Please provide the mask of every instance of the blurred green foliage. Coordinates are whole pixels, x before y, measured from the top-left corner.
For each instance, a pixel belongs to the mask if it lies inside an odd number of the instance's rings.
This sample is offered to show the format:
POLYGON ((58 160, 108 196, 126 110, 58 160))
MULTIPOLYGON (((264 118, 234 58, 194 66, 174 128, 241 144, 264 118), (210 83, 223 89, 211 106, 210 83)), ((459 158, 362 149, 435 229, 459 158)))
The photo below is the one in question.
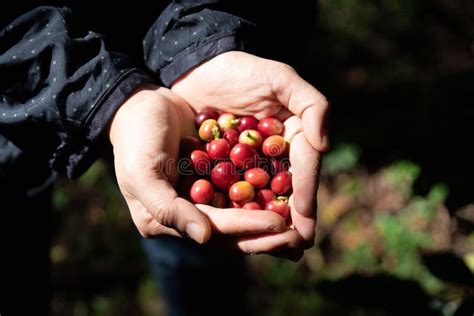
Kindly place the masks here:
POLYGON ((329 175, 334 175, 340 172, 345 172, 353 170, 357 164, 359 157, 359 151, 358 147, 354 144, 340 143, 324 157, 322 172, 329 175))

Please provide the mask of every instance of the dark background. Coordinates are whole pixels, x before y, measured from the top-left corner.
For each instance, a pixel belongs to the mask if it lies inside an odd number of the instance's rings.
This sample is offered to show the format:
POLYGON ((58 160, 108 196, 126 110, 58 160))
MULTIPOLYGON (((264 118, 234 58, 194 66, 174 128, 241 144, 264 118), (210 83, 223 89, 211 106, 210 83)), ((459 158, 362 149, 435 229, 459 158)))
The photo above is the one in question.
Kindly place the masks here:
MULTIPOLYGON (((255 315, 462 315, 472 310, 474 255, 473 157, 472 144, 474 109, 474 2, 467 0, 378 0, 323 0, 317 1, 236 1, 234 10, 258 24, 257 54, 289 63, 305 78, 325 94, 331 103, 330 131, 332 146, 323 166, 319 202, 317 245, 297 264, 260 256, 249 260, 252 281, 248 303, 255 315)), ((55 315, 160 315, 165 310, 158 289, 150 277, 135 231, 112 179, 106 176, 109 166, 100 160, 75 184, 63 179, 57 185, 54 196, 54 234, 52 251, 54 292, 52 306, 55 315)), ((94 31, 112 34, 112 44, 119 46, 148 28, 149 17, 160 10, 158 4, 141 17, 144 4, 138 2, 126 6, 116 5, 117 13, 107 17, 108 7, 79 11, 79 18, 88 18, 94 31), (93 22, 110 18, 110 27, 103 23, 93 22), (122 20, 118 30, 111 27, 122 20)))
POLYGON ((327 96, 332 105, 331 128, 332 142, 351 141, 363 146, 362 161, 372 169, 399 159, 409 159, 423 166, 422 175, 417 185, 417 192, 424 193, 432 183, 442 181, 448 184, 451 189, 447 204, 456 208, 473 200, 474 190, 469 180, 474 176, 473 160, 474 110, 474 4, 470 1, 348 1, 338 0, 334 1, 321 1, 319 6, 313 1, 303 1, 293 5, 277 6, 261 5, 253 14, 261 27, 259 35, 262 43, 262 55, 284 61, 292 65, 308 80, 327 96))

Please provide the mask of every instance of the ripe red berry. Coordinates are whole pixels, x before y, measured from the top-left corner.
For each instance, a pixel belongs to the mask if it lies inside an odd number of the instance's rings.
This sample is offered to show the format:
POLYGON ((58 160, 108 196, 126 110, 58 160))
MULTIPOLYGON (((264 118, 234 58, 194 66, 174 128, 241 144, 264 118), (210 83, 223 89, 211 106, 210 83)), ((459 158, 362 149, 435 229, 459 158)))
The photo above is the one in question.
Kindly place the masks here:
POLYGON ((255 167, 257 165, 259 157, 257 151, 248 145, 239 143, 233 147, 230 154, 230 158, 233 163, 239 168, 244 170, 255 167))
POLYGON ((224 208, 227 206, 228 202, 226 197, 222 192, 216 191, 215 191, 213 196, 210 202, 210 205, 217 208, 224 208))
POLYGON ((225 113, 220 115, 217 121, 221 131, 224 132, 229 129, 235 129, 237 121, 235 116, 233 114, 227 113, 225 113))
POLYGON ((254 190, 253 186, 249 183, 245 181, 238 181, 231 186, 229 190, 229 196, 231 200, 235 202, 240 204, 244 204, 253 200, 254 196, 254 190))
POLYGON ((259 149, 262 144, 263 140, 263 138, 259 132, 255 130, 245 130, 240 134, 239 139, 239 143, 246 144, 257 150, 259 149))
POLYGON ((267 203, 268 202, 276 199, 276 195, 271 190, 267 189, 262 189, 264 190, 260 190, 256 191, 254 199, 261 207, 261 209, 264 208, 267 203))
POLYGON ((260 210, 263 208, 256 202, 249 202, 245 204, 242 207, 242 209, 253 210, 260 210))
POLYGON ((199 127, 205 120, 212 119, 217 120, 219 116, 219 114, 214 110, 209 108, 205 108, 197 113, 195 120, 196 127, 199 127))
POLYGON ((291 173, 287 171, 282 171, 284 172, 277 173, 273 178, 271 182, 271 188, 274 193, 278 195, 282 195, 286 194, 290 192, 292 188, 292 178, 291 173))
POLYGON ((289 220, 290 210, 288 203, 288 199, 285 197, 278 197, 277 199, 270 201, 265 205, 265 209, 268 210, 275 212, 279 214, 286 220, 289 220))
POLYGON ((204 179, 200 179, 195 182, 192 186, 190 190, 190 196, 191 200, 195 203, 202 204, 206 204, 210 202, 214 195, 214 190, 212 184, 208 181, 204 179))
POLYGON ((208 153, 209 157, 214 160, 218 159, 223 160, 228 158, 231 150, 231 147, 228 141, 224 139, 216 139, 211 142, 206 146, 208 153))
POLYGON ((278 159, 272 158, 270 163, 271 165, 271 174, 275 174, 284 171, 288 171, 290 166, 290 162, 288 158, 278 159))
POLYGON ((258 130, 264 138, 274 135, 282 135, 284 130, 284 126, 282 122, 281 123, 278 119, 271 117, 267 118, 265 118, 260 121, 258 125, 258 130))
POLYGON ((263 169, 261 168, 251 168, 253 169, 248 169, 244 174, 245 181, 246 181, 253 185, 255 188, 260 189, 264 188, 267 184, 270 178, 269 174, 263 169))
POLYGON ((235 166, 232 162, 224 161, 216 164, 216 166, 212 169, 211 176, 211 180, 215 186, 219 189, 224 191, 229 189, 231 185, 238 181, 239 181, 239 175, 237 170, 235 166))
POLYGON ((195 171, 197 175, 208 175, 210 171, 212 166, 212 162, 208 154, 205 152, 201 150, 195 150, 191 153, 190 157, 193 170, 195 171))
POLYGON ((231 200, 229 200, 228 204, 228 208, 240 208, 238 209, 242 208, 242 205, 238 204, 239 203, 234 202, 231 200))
POLYGON ((238 119, 237 129, 241 132, 245 130, 251 130, 249 129, 255 130, 259 127, 258 126, 259 121, 255 118, 251 116, 243 116, 238 119))
POLYGON ((234 146, 239 142, 239 139, 240 133, 234 129, 229 129, 224 132, 223 139, 227 140, 232 148, 234 146))
POLYGON ((286 146, 287 146, 286 142, 283 137, 282 137, 278 135, 274 135, 265 139, 262 146, 262 151, 266 156, 271 157, 279 157, 283 155, 286 151, 286 146))
POLYGON ((205 141, 208 142, 218 137, 219 135, 219 129, 217 121, 213 119, 208 119, 203 122, 200 127, 198 133, 200 138, 205 141))

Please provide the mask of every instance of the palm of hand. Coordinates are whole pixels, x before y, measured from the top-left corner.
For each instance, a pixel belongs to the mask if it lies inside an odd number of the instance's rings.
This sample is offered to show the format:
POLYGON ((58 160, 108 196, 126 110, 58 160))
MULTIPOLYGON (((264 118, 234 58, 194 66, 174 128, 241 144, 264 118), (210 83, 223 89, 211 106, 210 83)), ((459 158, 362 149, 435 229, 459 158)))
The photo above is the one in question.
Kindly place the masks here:
POLYGON ((224 112, 228 112, 240 115, 251 115, 259 119, 273 115, 285 123, 285 139, 290 142, 290 160, 292 167, 294 192, 290 199, 291 214, 294 228, 299 232, 308 245, 312 245, 316 221, 315 202, 321 156, 319 152, 327 149, 327 138, 325 134, 325 120, 327 105, 325 98, 315 89, 299 77, 289 66, 272 61, 266 60, 240 52, 230 52, 218 56, 194 69, 174 83, 172 90, 184 98, 196 111, 209 106, 224 112))
POLYGON ((176 168, 176 161, 180 139, 194 133, 194 114, 185 101, 167 89, 151 86, 137 92, 119 109, 112 122, 110 136, 114 149, 116 175, 120 189, 128 205, 132 218, 140 233, 145 237, 156 237, 161 235, 188 236, 201 243, 206 242, 211 236, 211 231, 214 236, 224 235, 225 246, 247 253, 273 252, 278 249, 291 250, 279 254, 294 259, 301 257, 300 238, 296 232, 286 228, 284 220, 279 215, 269 211, 249 212, 231 208, 225 212, 205 205, 195 205, 178 196, 173 186, 179 175, 176 168))

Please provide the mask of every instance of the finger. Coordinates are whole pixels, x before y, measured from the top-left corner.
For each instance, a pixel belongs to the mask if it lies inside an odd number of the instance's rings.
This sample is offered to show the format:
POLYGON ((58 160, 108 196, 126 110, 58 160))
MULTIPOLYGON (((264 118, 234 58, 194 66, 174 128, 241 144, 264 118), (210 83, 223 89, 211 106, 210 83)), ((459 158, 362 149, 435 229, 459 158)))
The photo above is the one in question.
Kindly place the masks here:
POLYGON ((280 106, 280 109, 277 114, 274 115, 275 118, 282 122, 284 122, 289 118, 295 115, 287 108, 283 106, 280 106))
POLYGON ((293 138, 293 137, 302 132, 303 132, 302 127, 302 120, 298 116, 292 115, 284 121, 284 126, 285 126, 284 130, 284 134, 283 136, 285 140, 290 144, 293 138))
POLYGON ((297 231, 292 229, 288 229, 287 231, 281 233, 273 234, 267 234, 252 236, 242 237, 238 238, 235 243, 235 247, 240 251, 247 254, 251 254, 270 253, 275 251, 279 251, 285 249, 296 249, 300 248, 302 241, 301 237, 297 231))
POLYGON ((301 236, 304 241, 303 247, 306 249, 311 248, 314 244, 316 225, 316 220, 315 216, 302 216, 299 212, 295 210, 294 203, 294 199, 292 195, 289 200, 289 203, 291 211, 292 226, 301 236))
POLYGON ((310 145, 302 132, 293 137, 289 154, 290 158, 293 190, 294 207, 302 216, 314 216, 315 212, 316 199, 316 195, 318 184, 318 178, 321 161, 321 154, 310 145))
POLYGON ((328 106, 319 105, 315 105, 307 108, 303 113, 302 118, 303 124, 303 128, 306 137, 310 144, 317 150, 321 152, 326 152, 330 149, 329 138, 327 131, 327 126, 328 106))
POLYGON ((170 183, 164 179, 152 179, 136 185, 139 190, 136 190, 135 195, 157 222, 164 226, 176 229, 179 233, 187 235, 197 242, 202 243, 206 242, 210 237, 211 233, 211 227, 206 216, 196 208, 193 204, 186 200, 177 196, 176 192, 170 183))
POLYGON ((280 232, 286 229, 285 220, 279 215, 270 211, 256 210, 256 211, 240 209, 219 209, 206 205, 198 204, 197 208, 204 212, 208 217, 213 230, 221 234, 228 235, 241 235, 258 234, 268 232, 273 233, 280 232))
POLYGON ((180 237, 182 236, 174 229, 166 227, 158 223, 153 217, 139 201, 135 199, 131 201, 127 200, 127 204, 133 221, 137 229, 141 235, 145 238, 155 238, 159 237, 163 235, 170 235, 180 237))
POLYGON ((274 76, 274 90, 279 101, 292 112, 303 120, 303 128, 309 143, 317 150, 323 152, 329 150, 329 141, 326 128, 329 104, 324 95, 322 94, 310 84, 301 78, 295 71, 284 65, 282 70, 280 67, 272 67, 280 73, 274 76))

